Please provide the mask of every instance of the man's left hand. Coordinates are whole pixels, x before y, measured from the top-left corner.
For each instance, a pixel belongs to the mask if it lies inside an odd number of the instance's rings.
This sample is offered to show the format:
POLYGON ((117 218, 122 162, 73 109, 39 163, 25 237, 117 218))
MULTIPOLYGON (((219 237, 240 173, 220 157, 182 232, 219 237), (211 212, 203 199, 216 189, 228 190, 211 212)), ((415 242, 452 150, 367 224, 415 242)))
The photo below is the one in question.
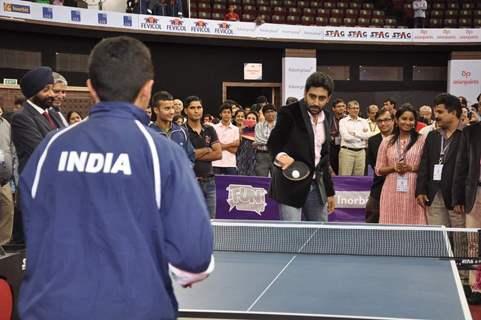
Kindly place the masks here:
POLYGON ((334 212, 335 208, 335 197, 333 196, 329 196, 331 197, 327 197, 327 208, 328 214, 332 214, 334 212))

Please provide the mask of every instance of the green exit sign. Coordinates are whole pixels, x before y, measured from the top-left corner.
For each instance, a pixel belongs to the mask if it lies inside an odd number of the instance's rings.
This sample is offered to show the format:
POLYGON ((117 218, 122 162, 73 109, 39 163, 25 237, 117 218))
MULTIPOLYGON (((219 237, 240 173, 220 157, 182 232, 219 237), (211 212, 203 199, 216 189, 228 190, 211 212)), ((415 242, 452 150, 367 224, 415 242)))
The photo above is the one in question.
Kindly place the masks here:
POLYGON ((5 78, 3 80, 3 84, 6 85, 17 85, 18 83, 17 79, 13 79, 5 78))

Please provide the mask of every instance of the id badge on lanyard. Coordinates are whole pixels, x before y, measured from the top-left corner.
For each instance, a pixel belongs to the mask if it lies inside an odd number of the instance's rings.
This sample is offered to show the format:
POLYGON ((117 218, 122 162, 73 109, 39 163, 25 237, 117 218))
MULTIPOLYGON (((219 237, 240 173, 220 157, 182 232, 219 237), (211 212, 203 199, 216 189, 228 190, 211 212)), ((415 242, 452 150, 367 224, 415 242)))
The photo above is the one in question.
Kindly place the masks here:
POLYGON ((443 136, 441 136, 441 150, 438 164, 434 164, 433 175, 433 181, 441 181, 442 177, 442 173, 444 162, 444 157, 447 150, 450 144, 450 142, 445 145, 447 146, 443 146, 445 141, 443 136))
POLYGON ((408 192, 408 177, 405 175, 399 175, 397 176, 396 187, 396 191, 399 192, 408 192))
MULTIPOLYGON (((400 175, 398 174, 396 181, 396 192, 402 192, 404 193, 408 192, 408 176, 406 175, 400 175)), ((406 158, 406 151, 405 151, 401 153, 400 143, 399 139, 396 144, 398 158, 400 162, 404 162, 406 158)), ((410 137, 409 139, 406 146, 410 143, 410 137)))

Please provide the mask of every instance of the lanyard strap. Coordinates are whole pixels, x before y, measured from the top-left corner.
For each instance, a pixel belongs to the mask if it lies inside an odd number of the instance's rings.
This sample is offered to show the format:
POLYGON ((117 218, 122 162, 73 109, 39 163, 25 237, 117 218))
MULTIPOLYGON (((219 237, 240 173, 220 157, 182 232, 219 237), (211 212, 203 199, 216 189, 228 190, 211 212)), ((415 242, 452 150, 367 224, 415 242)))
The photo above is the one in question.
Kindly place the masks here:
POLYGON ((444 137, 441 133, 441 146, 440 151, 439 164, 442 164, 444 161, 444 157, 446 153, 449 148, 450 144, 452 140, 450 139, 448 139, 448 143, 445 144, 447 145, 444 145, 445 141, 444 137))
POLYGON ((401 153, 400 140, 400 138, 397 139, 396 144, 397 154, 399 161, 404 161, 407 151, 407 147, 409 144, 411 140, 411 139, 410 135, 409 138, 407 142, 406 146, 404 150, 405 151, 401 153))

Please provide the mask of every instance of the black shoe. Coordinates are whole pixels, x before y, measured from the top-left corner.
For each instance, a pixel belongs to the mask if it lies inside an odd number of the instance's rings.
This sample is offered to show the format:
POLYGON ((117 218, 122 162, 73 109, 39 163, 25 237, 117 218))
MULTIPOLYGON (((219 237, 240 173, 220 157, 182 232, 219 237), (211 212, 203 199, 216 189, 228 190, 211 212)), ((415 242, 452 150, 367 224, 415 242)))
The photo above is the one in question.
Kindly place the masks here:
POLYGON ((475 292, 471 293, 467 298, 468 304, 473 305, 480 305, 481 303, 481 293, 479 292, 475 292))
POLYGON ((7 252, 13 252, 20 251, 25 249, 25 244, 24 242, 10 241, 10 242, 2 246, 7 252))

